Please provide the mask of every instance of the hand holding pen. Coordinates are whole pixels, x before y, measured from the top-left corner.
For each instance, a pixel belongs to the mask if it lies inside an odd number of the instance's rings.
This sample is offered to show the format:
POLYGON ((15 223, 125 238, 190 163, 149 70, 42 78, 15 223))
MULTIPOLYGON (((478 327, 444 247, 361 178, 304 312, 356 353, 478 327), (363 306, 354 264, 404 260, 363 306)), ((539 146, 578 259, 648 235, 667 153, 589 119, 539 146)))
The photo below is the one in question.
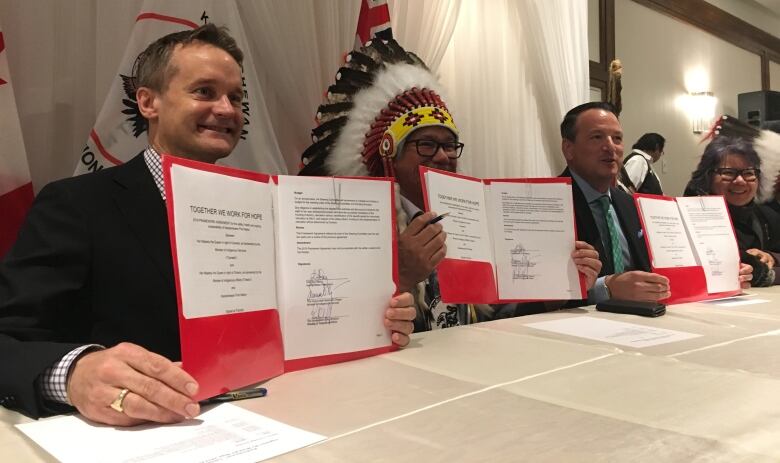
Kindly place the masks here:
POLYGON ((409 291, 418 283, 427 278, 446 254, 446 235, 440 222, 446 215, 439 216, 433 211, 418 214, 401 233, 398 240, 399 262, 399 290, 404 291, 409 291))
POLYGON ((436 223, 440 221, 444 218, 450 215, 450 213, 448 212, 446 212, 442 214, 437 216, 428 222, 428 225, 431 225, 436 223))

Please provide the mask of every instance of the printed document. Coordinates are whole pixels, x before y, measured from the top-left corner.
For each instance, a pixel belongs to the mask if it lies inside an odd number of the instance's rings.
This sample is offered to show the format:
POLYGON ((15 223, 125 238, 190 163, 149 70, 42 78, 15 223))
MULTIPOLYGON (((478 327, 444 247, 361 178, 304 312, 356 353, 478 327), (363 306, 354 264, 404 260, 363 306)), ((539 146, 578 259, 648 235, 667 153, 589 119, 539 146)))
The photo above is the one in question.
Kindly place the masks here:
POLYGON ((305 431, 262 416, 230 404, 222 404, 201 414, 197 418, 180 423, 167 425, 147 424, 129 428, 120 428, 92 423, 77 415, 55 417, 24 424, 16 425, 18 429, 56 458, 64 463, 166 463, 180 462, 203 463, 250 463, 264 460, 325 440, 324 436, 305 431))
POLYGON ((525 326, 537 329, 630 347, 641 348, 648 347, 700 337, 702 335, 611 320, 587 316, 580 316, 527 324, 525 326))

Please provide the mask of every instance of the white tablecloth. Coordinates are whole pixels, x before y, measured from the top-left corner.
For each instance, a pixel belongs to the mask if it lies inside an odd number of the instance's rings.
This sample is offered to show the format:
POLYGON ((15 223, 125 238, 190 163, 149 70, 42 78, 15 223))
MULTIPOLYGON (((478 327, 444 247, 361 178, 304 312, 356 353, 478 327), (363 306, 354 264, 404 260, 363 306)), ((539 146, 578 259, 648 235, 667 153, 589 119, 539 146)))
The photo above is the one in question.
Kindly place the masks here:
MULTIPOLYGON (((750 290, 754 298, 770 300, 761 304, 727 307, 702 302, 668 307, 665 317, 649 318, 596 312, 591 308, 560 311, 414 335, 409 348, 379 357, 286 374, 267 382, 268 397, 235 403, 260 414, 330 437, 327 441, 277 458, 281 462, 455 461, 616 462, 780 462, 780 288, 750 290), (526 323, 585 315, 700 334, 698 338, 641 349, 634 349, 525 327, 526 323)), ((54 461, 51 457, 15 429, 12 424, 30 421, 21 415, 0 408, 0 461, 54 461)))

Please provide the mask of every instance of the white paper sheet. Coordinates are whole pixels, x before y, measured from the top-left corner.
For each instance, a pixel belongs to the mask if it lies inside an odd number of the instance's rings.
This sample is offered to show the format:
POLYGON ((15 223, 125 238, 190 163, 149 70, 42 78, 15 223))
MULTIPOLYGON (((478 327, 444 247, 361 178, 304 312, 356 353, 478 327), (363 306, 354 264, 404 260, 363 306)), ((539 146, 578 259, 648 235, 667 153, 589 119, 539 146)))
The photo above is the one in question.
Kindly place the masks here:
POLYGON ((725 200, 720 196, 702 196, 700 197, 681 197, 676 199, 682 217, 705 274, 708 292, 713 293, 738 290, 740 286, 739 281, 739 254, 738 245, 733 230, 725 200))
POLYGON ((698 265, 681 216, 675 201, 660 199, 641 197, 639 203, 653 261, 653 267, 660 268, 686 267, 698 265))
POLYGON ((575 240, 575 229, 571 185, 563 183, 536 183, 493 180, 486 189, 496 268, 499 299, 539 299, 558 300, 580 299, 582 295, 578 271, 571 257, 575 240))
POLYGON ((772 301, 766 299, 734 297, 732 298, 720 299, 712 301, 708 301, 707 303, 713 305, 725 307, 731 307, 749 305, 768 303, 772 301))
POLYGON ((270 186, 265 183, 198 170, 179 165, 172 165, 171 171, 174 205, 174 218, 176 237, 176 249, 182 298, 182 310, 185 318, 194 318, 277 307, 274 258, 274 230, 270 186))
POLYGON ((395 288, 392 272, 393 263, 391 181, 313 177, 279 176, 277 193, 279 304, 282 309, 285 359, 292 359, 365 350, 391 345, 390 333, 383 324, 384 314, 395 288))
POLYGON ((145 425, 129 428, 118 428, 90 423, 78 415, 58 417, 20 425, 16 425, 18 429, 63 463, 163 463, 167 462, 212 463, 222 462, 245 463, 260 461, 324 440, 324 436, 298 429, 229 404, 223 404, 205 412, 195 419, 173 425, 145 425))
POLYGON ((449 212, 450 215, 440 222, 447 234, 447 257, 454 259, 472 260, 486 262, 493 262, 487 218, 483 183, 477 179, 463 179, 431 171, 425 173, 428 193, 428 203, 431 210, 439 214, 449 212))
POLYGON ((701 336, 697 334, 659 328, 587 316, 581 316, 527 324, 525 326, 547 331, 610 343, 625 346, 640 348, 664 344, 694 338, 701 336))

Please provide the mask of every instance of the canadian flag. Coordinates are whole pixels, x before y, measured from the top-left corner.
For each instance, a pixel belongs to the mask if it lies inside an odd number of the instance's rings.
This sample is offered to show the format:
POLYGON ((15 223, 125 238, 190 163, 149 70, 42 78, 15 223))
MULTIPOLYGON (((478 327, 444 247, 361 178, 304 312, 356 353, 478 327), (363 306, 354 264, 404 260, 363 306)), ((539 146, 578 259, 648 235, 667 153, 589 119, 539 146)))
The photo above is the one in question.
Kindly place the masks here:
POLYGON ((135 96, 130 80, 132 67, 138 54, 156 39, 167 34, 188 29, 194 29, 207 22, 226 27, 244 53, 243 71, 244 87, 243 111, 245 120, 241 140, 232 154, 219 163, 244 169, 273 174, 287 174, 287 168, 279 149, 256 74, 248 42, 235 1, 205 0, 145 0, 136 21, 119 67, 109 92, 77 163, 75 174, 91 172, 123 163, 141 152, 148 144, 146 120, 139 113, 135 96))
POLYGON ((0 259, 16 240, 17 233, 32 202, 34 196, 28 164, 11 81, 2 30, 0 30, 0 208, 0 259))
POLYGON ((390 23, 390 18, 389 11, 386 0, 362 0, 361 5, 356 32, 355 49, 358 51, 363 44, 375 37, 385 40, 393 39, 390 23))

